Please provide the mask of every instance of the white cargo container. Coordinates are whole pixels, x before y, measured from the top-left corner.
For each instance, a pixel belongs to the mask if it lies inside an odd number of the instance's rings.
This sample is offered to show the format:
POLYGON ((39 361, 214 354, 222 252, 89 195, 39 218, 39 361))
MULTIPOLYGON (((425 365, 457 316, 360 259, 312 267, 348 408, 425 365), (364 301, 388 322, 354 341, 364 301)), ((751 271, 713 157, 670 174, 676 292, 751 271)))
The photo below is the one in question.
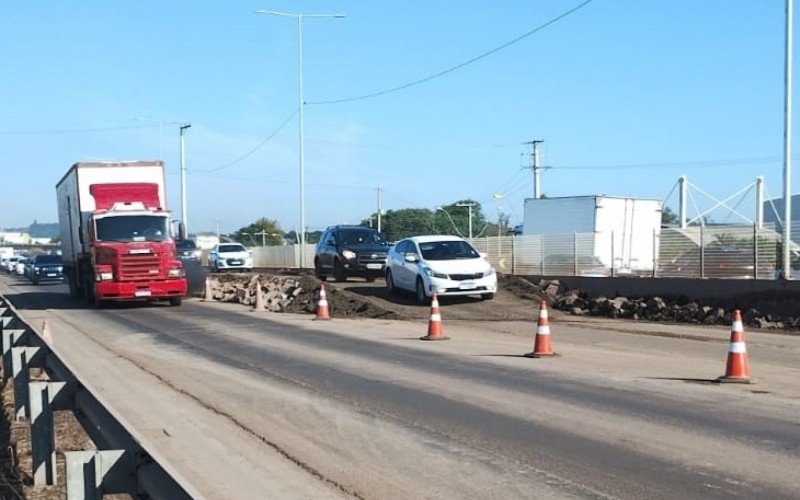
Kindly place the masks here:
MULTIPOLYGON (((577 235, 575 249, 580 244, 579 255, 594 257, 609 269, 613 267, 619 273, 653 270, 654 256, 658 256, 658 237, 660 233, 662 206, 662 200, 654 200, 596 195, 569 197, 526 199, 524 209, 523 235, 577 235)), ((541 255, 548 256, 548 248, 540 248, 541 255)), ((566 253, 563 248, 559 253, 566 253)))

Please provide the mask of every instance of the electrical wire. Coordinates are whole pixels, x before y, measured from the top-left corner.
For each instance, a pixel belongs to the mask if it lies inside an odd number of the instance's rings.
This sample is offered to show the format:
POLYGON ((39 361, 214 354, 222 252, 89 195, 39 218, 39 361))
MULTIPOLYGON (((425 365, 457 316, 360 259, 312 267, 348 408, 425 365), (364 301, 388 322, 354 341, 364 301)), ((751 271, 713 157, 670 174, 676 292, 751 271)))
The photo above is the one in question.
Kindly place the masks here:
POLYGON ((557 16, 529 31, 528 32, 490 50, 461 63, 423 78, 418 79, 399 86, 368 94, 346 98, 322 101, 310 102, 307 104, 323 105, 344 103, 372 98, 396 92, 410 88, 432 80, 458 70, 479 61, 523 40, 552 25, 583 8, 595 0, 586 0, 575 7, 557 16))
POLYGON ((86 128, 74 129, 60 129, 38 130, 20 130, 0 131, 0 135, 37 135, 60 134, 83 133, 106 132, 147 129, 155 127, 152 125, 140 125, 138 126, 127 126, 105 127, 86 128))
POLYGON ((725 166, 738 165, 772 163, 777 163, 781 159, 777 157, 758 157, 756 158, 747 158, 724 160, 692 161, 682 162, 655 163, 643 164, 611 165, 585 166, 566 166, 548 167, 557 170, 612 170, 635 169, 654 169, 683 167, 712 168, 725 166))
POLYGON ((278 127, 274 131, 248 152, 234 160, 214 168, 206 170, 195 170, 194 173, 200 173, 204 174, 216 172, 230 167, 249 157, 250 156, 269 142, 287 125, 292 118, 298 114, 300 108, 296 108, 278 127))

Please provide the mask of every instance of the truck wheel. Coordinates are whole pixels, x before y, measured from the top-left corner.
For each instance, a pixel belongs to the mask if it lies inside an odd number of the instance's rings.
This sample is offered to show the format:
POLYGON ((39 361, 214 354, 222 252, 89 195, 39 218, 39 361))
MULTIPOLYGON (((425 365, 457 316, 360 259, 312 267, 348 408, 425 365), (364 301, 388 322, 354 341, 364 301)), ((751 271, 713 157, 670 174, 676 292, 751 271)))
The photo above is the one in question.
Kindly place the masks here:
POLYGON ((74 270, 66 272, 66 279, 69 289, 70 296, 73 298, 80 298, 81 292, 78 286, 77 281, 74 270))
POLYGON ((180 298, 173 298, 169 299, 170 306, 175 307, 180 306, 182 303, 182 299, 180 298))

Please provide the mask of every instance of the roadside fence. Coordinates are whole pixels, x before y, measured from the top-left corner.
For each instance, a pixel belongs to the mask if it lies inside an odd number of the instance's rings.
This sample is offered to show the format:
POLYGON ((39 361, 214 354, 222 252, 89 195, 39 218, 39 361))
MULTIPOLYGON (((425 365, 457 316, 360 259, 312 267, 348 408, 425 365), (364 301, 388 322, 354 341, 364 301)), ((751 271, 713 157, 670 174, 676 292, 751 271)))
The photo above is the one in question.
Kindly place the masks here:
MULTIPOLYGON (((519 275, 568 276, 625 276, 705 278, 774 279, 780 266, 781 237, 772 224, 759 228, 754 225, 702 225, 683 228, 662 228, 649 235, 607 232, 579 232, 571 234, 488 236, 471 240, 476 249, 486 255, 488 260, 501 273, 519 275)), ((291 269, 299 267, 300 255, 299 245, 252 247, 254 267, 291 269)), ((306 244, 306 268, 312 269, 315 245, 306 244)), ((800 246, 792 243, 793 252, 800 253, 800 246)))

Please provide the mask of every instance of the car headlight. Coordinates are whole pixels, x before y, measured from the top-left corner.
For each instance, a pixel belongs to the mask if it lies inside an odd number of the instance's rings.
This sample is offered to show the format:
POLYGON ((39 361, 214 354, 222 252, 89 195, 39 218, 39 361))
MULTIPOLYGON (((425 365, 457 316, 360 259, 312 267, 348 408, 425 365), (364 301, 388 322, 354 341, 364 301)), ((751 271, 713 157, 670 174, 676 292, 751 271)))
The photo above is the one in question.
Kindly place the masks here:
POLYGON ((184 277, 185 273, 183 268, 172 268, 174 269, 169 269, 167 273, 167 276, 171 278, 177 278, 184 277))
POLYGON ((435 271, 429 267, 423 265, 423 269, 428 276, 443 279, 447 279, 449 278, 447 274, 435 271))
POLYGON ((197 250, 193 252, 193 255, 198 258, 201 257, 202 253, 202 251, 201 250, 197 250))
POLYGON ((490 267, 489 270, 484 273, 484 276, 490 276, 494 275, 496 271, 495 270, 493 267, 490 267))
POLYGON ((33 270, 37 272, 40 271, 41 268, 39 266, 35 266, 34 265, 33 270))
POLYGON ((342 255, 345 259, 350 260, 355 259, 357 255, 356 254, 356 253, 350 250, 344 250, 343 252, 342 250, 342 255))

